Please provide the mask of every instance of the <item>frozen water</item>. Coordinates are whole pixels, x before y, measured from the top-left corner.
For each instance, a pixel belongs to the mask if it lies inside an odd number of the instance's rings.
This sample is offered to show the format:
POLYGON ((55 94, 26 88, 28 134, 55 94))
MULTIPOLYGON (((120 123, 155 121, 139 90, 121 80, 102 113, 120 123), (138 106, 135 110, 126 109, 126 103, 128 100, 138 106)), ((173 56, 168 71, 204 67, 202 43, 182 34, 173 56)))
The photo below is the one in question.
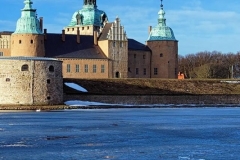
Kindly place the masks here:
POLYGON ((235 160, 240 159, 239 151, 240 147, 239 141, 240 137, 240 112, 239 108, 167 108, 156 108, 154 109, 119 109, 73 110, 42 112, 30 112, 4 113, 0 114, 0 151, 0 159, 6 160, 19 159, 29 160, 50 159, 54 159, 63 160, 67 159, 102 160, 106 159, 123 160, 221 160, 235 160))
POLYGON ((65 82, 67 83, 63 83, 69 87, 82 92, 88 92, 86 89, 77 84, 73 83, 69 83, 65 82))

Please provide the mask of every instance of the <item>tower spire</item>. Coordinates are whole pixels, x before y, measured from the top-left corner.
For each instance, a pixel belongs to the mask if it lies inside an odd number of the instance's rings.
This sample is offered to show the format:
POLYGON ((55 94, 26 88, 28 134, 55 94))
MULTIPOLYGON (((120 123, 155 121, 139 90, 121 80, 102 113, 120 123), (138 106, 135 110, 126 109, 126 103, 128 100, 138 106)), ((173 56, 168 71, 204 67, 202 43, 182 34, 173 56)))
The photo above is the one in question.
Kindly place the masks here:
POLYGON ((32 6, 33 2, 30 0, 26 0, 24 1, 25 5, 24 9, 21 10, 25 11, 36 11, 36 10, 32 8, 32 6))
POLYGON ((161 0, 161 6, 159 7, 163 8, 163 2, 162 4, 163 0, 161 0))
POLYGON ((164 16, 165 16, 165 12, 163 8, 163 0, 161 0, 161 7, 159 13, 158 11, 159 16, 158 23, 159 26, 166 26, 166 20, 164 16))
POLYGON ((96 6, 97 5, 97 1, 96 3, 97 0, 84 0, 84 5, 91 5, 96 6))

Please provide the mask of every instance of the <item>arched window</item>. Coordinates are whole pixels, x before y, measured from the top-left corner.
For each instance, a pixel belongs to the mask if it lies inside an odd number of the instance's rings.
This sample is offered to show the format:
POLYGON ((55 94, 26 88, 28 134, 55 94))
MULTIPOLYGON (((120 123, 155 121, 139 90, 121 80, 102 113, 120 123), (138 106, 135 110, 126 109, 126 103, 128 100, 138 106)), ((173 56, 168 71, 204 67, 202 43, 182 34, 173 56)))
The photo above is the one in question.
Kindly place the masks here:
POLYGON ((49 68, 50 73, 51 72, 54 72, 54 66, 51 65, 49 68))
POLYGON ((29 66, 26 64, 22 66, 21 71, 29 71, 29 66))

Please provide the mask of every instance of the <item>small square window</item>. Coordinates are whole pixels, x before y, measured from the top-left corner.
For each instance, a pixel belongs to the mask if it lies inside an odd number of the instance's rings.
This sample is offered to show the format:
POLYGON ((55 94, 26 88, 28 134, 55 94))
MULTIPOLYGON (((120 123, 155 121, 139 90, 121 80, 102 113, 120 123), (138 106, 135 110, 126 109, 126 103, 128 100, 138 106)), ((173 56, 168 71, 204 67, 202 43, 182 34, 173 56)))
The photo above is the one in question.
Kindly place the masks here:
POLYGON ((163 57, 163 55, 164 54, 160 53, 160 57, 163 57))

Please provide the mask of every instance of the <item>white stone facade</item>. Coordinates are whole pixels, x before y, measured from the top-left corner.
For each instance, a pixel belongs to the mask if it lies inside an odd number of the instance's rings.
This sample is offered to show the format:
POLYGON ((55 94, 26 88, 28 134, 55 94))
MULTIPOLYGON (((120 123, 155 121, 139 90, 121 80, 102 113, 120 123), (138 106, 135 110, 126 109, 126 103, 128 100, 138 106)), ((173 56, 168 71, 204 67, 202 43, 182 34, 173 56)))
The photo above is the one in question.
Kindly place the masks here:
POLYGON ((54 59, 44 58, 40 58, 16 57, 14 58, 0 58, 0 105, 55 105, 63 103, 63 89, 62 66, 62 62, 54 59))

